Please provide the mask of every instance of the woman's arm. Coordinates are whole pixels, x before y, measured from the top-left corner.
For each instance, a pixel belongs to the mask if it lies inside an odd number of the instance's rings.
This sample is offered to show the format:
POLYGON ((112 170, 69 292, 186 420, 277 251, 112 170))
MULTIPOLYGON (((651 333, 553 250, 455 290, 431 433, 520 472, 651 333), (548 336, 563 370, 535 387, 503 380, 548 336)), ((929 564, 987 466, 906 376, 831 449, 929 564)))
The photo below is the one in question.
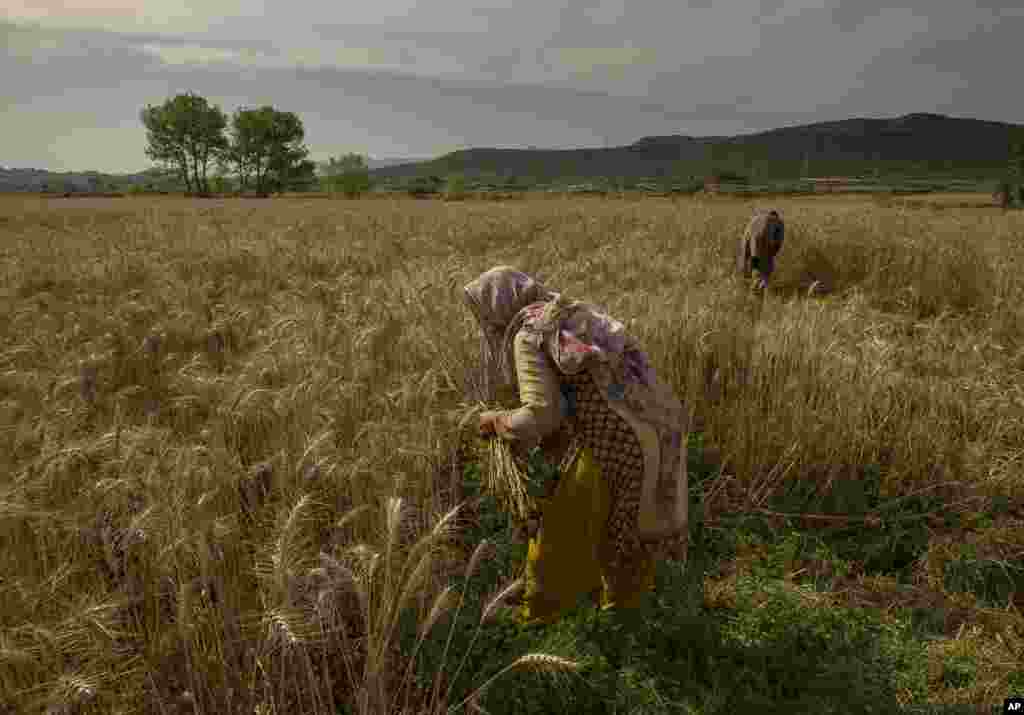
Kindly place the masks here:
POLYGON ((544 352, 542 346, 537 345, 526 332, 521 330, 514 339, 514 354, 521 406, 515 410, 493 413, 495 431, 506 440, 521 442, 533 446, 559 428, 562 420, 560 397, 560 379, 556 369, 544 352))

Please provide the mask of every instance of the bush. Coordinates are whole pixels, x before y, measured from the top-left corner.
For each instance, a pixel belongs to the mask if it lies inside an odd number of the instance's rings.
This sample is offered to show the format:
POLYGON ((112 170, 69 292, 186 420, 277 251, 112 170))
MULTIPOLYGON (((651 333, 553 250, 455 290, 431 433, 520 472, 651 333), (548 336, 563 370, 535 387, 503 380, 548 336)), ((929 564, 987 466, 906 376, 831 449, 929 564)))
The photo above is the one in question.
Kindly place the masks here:
POLYGON ((416 177, 407 184, 407 191, 411 196, 418 197, 423 197, 438 194, 444 182, 440 177, 434 176, 427 176, 425 177, 416 177))
POLYGON ((368 171, 362 170, 349 170, 330 178, 328 184, 330 193, 339 193, 348 198, 355 198, 369 191, 372 187, 372 182, 368 171))
POLYGON ((444 185, 444 198, 447 200, 460 200, 467 197, 467 183, 465 177, 460 174, 451 174, 446 179, 444 185))
POLYGON ((339 193, 348 198, 355 198, 371 190, 373 183, 366 158, 359 154, 351 153, 337 158, 331 157, 326 167, 326 174, 325 182, 328 192, 332 194, 339 193))
POLYGON ((713 181, 717 183, 744 184, 749 183, 749 177, 734 170, 725 169, 714 171, 709 178, 713 181))

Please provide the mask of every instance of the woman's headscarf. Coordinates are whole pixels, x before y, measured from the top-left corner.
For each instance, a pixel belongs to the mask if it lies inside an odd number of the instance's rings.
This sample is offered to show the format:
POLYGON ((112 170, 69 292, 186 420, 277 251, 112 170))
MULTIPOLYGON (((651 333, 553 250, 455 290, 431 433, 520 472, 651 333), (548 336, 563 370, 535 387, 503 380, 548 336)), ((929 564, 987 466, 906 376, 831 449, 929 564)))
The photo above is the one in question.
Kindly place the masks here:
POLYGON ((509 266, 498 266, 490 269, 465 286, 464 293, 468 304, 481 327, 480 348, 483 371, 484 400, 493 400, 499 383, 512 384, 515 379, 512 361, 508 359, 509 340, 514 336, 518 314, 529 305, 554 300, 558 296, 530 276, 509 266))

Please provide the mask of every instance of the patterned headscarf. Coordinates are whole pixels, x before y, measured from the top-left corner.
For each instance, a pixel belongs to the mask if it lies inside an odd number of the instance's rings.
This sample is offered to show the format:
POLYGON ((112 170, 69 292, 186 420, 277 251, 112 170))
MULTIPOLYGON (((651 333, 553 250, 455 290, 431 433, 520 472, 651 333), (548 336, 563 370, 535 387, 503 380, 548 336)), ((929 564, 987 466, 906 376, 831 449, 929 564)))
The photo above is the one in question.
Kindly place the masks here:
POLYGON ((595 363, 607 364, 622 377, 624 383, 650 385, 655 378, 654 372, 639 344, 627 331, 624 324, 589 303, 568 300, 559 295, 546 304, 528 306, 522 313, 521 323, 528 324, 543 335, 548 354, 563 374, 572 375, 595 363))
POLYGON ((490 269, 464 287, 465 298, 481 329, 480 349, 483 372, 483 398, 488 401, 493 400, 499 384, 509 385, 515 382, 513 363, 507 356, 510 341, 521 321, 515 320, 523 309, 536 303, 552 300, 558 296, 530 276, 509 266, 498 266, 490 269))

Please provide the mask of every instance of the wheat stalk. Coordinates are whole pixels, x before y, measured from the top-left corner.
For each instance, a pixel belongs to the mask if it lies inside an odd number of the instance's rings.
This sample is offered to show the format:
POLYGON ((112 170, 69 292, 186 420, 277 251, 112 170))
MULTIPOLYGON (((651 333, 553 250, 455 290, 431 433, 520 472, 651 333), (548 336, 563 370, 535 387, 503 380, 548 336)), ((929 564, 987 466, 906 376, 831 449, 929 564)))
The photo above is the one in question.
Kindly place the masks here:
POLYGON ((502 506, 518 521, 526 521, 536 507, 527 490, 528 476, 521 468, 512 451, 510 443, 503 439, 496 437, 488 441, 486 467, 483 471, 484 487, 491 492, 502 506))
MULTIPOLYGON (((514 453, 510 442, 497 436, 493 436, 486 441, 482 453, 483 469, 481 474, 483 486, 516 521, 525 522, 536 509, 537 505, 528 493, 529 476, 522 468, 514 453)), ((475 419, 487 407, 482 403, 476 403, 462 408, 458 413, 458 432, 468 429, 475 419)))
POLYGON ((481 618, 481 623, 486 623, 494 616, 510 597, 522 591, 525 585, 521 579, 517 579, 505 587, 489 600, 483 611, 481 618))
MULTIPOLYGON (((445 702, 451 697, 451 689, 457 681, 479 636, 482 628, 512 595, 519 593, 525 586, 523 579, 517 579, 504 587, 485 604, 480 621, 474 633, 473 637, 451 679, 451 684, 445 695, 445 702)), ((434 694, 435 700, 440 684, 440 670, 435 680, 434 687, 434 694)), ((447 659, 447 654, 451 641, 451 632, 445 648, 443 659, 447 659)), ((474 558, 483 550, 478 548, 474 558)), ((467 571, 467 581, 471 572, 467 571)), ((460 601, 460 611, 462 605, 460 601)))
POLYGON ((469 703, 477 704, 496 680, 513 670, 524 669, 543 674, 558 674, 568 672, 578 672, 582 667, 578 662, 556 655, 541 653, 528 653, 518 658, 486 681, 463 700, 456 705, 448 708, 448 712, 454 711, 469 703))

